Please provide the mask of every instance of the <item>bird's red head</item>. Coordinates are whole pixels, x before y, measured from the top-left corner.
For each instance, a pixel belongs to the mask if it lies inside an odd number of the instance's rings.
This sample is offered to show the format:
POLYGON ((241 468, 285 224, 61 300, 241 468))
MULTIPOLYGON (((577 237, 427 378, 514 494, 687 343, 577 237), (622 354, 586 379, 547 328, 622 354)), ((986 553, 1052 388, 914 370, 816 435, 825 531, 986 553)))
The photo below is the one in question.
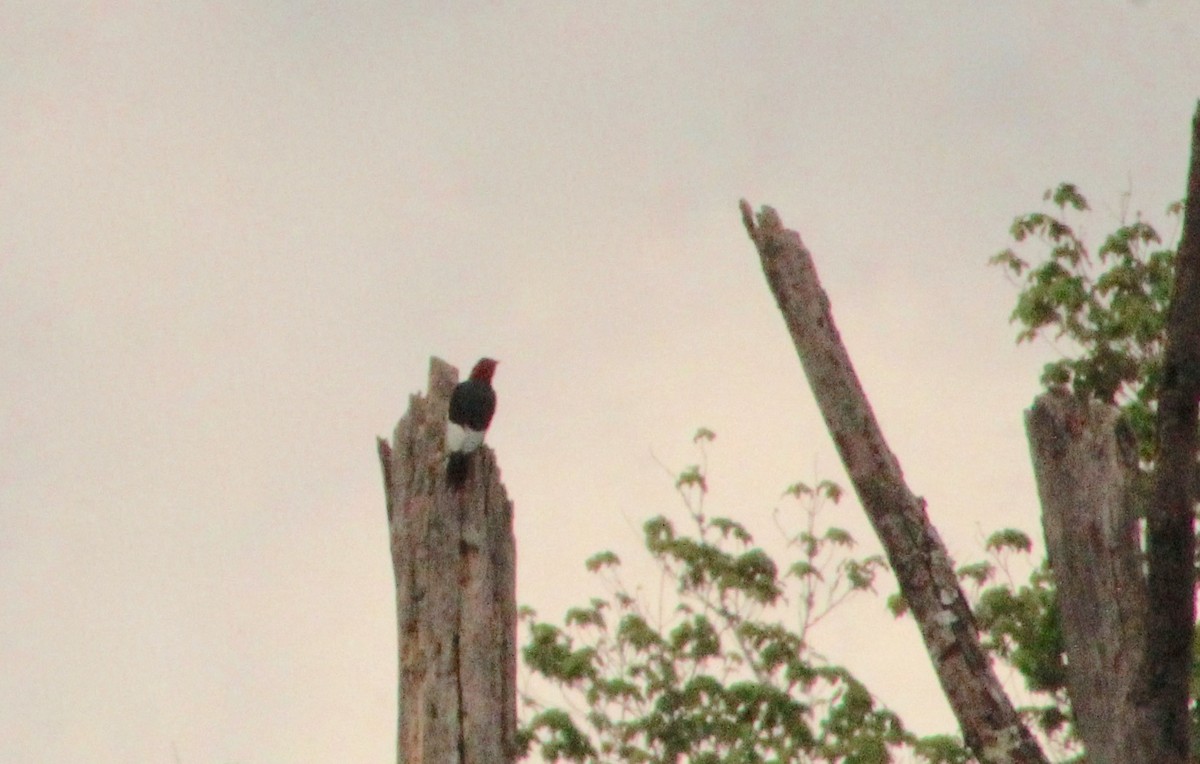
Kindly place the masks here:
POLYGON ((475 365, 470 375, 470 379, 482 382, 490 383, 496 368, 498 361, 488 358, 482 358, 475 365))

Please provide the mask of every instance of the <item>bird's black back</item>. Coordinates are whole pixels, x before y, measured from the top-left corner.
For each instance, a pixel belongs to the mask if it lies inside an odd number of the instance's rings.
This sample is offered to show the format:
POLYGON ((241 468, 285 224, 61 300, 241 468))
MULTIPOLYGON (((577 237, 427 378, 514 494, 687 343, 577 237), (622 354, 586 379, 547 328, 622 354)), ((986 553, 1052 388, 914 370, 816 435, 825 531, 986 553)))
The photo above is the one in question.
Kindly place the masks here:
POLYGON ((495 391, 489 383, 468 379, 454 387, 449 404, 448 418, 451 422, 476 431, 483 431, 487 429, 494 414, 496 405, 495 391))

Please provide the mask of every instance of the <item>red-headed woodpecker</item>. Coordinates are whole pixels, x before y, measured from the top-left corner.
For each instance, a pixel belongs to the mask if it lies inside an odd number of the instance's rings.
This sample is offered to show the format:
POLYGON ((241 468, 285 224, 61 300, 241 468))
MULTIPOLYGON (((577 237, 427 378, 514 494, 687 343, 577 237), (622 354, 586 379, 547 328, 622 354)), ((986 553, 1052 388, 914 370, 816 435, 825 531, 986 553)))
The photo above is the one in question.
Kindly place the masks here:
POLYGON ((447 467, 447 484, 456 489, 461 488, 467 476, 469 455, 483 443, 485 433, 495 412, 496 396, 491 381, 498 362, 489 358, 482 358, 475 365, 469 377, 454 388, 449 403, 448 421, 446 433, 446 448, 449 455, 447 467))

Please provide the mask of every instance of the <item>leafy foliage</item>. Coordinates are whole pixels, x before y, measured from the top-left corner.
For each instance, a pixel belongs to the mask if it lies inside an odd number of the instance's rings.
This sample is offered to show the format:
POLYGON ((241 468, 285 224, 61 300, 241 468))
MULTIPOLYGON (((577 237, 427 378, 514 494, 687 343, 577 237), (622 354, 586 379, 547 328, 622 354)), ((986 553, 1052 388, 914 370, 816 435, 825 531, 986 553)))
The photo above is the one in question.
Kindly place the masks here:
MULTIPOLYGON (((1064 183, 1046 192, 1043 199, 1052 203, 1056 211, 1031 213, 1014 219, 1010 232, 1015 244, 1023 250, 1036 242, 1045 258, 1033 265, 1010 247, 989 259, 991 264, 1005 268, 1021 287, 1011 320, 1019 325, 1018 343, 1040 338, 1067 341, 1062 357, 1045 365, 1041 381, 1049 387, 1068 386, 1078 395, 1120 404, 1135 432, 1144 462, 1153 461, 1156 388, 1160 374, 1166 315, 1173 282, 1175 247, 1165 245, 1158 231, 1139 215, 1131 222, 1123 222, 1093 253, 1071 222, 1075 213, 1091 210, 1087 200, 1074 184, 1064 183)), ((1179 219, 1181 203, 1170 205, 1167 213, 1179 219)))
MULTIPOLYGON (((588 569, 606 578, 612 595, 569 610, 562 626, 542 622, 527 608, 522 614, 530 635, 521 655, 534 675, 560 689, 570 709, 546 707, 526 695, 525 704, 532 712, 520 731, 525 745, 549 761, 718 764, 808 761, 883 764, 904 750, 917 760, 950 764, 969 760, 961 742, 948 736, 917 738, 847 669, 824 660, 809 645, 810 629, 856 592, 871 591, 885 564, 881 556, 850 557, 856 542, 847 530, 817 525, 819 510, 841 498, 843 489, 831 482, 792 485, 785 493, 801 510, 776 511, 776 523, 796 561, 782 569, 755 541, 749 530, 735 519, 706 515, 707 471, 703 463, 683 470, 675 483, 688 514, 683 530, 667 516, 655 516, 644 524, 645 546, 665 578, 674 584, 673 597, 652 607, 621 583, 619 558, 605 551, 588 560, 588 569), (799 622, 796 630, 784 625, 784 620, 799 622)), ((713 433, 702 429, 695 437, 702 454, 713 433)))

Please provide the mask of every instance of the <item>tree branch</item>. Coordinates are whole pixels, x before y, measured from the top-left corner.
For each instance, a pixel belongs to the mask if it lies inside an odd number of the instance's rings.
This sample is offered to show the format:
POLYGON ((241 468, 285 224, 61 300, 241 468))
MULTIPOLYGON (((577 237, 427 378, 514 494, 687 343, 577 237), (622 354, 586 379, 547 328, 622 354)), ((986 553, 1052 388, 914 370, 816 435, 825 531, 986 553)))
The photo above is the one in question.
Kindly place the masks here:
POLYGON ((740 205, 745 226, 759 253, 763 269, 794 342, 810 386, 861 503, 885 549, 904 596, 917 621, 940 682, 968 744, 980 761, 989 763, 1045 764, 1046 758, 1001 687, 978 640, 974 620, 947 553, 926 512, 924 501, 913 494, 905 484, 899 464, 887 445, 834 324, 828 299, 821 286, 812 259, 797 233, 784 228, 775 210, 764 206, 756 219, 744 199, 740 205))
POLYGON ((1163 764, 1181 764, 1189 760, 1189 688, 1195 620, 1194 567, 1195 545, 1193 480, 1196 472, 1198 412, 1197 401, 1200 396, 1200 104, 1192 125, 1191 157, 1182 235, 1175 264, 1175 279, 1167 321, 1162 381, 1158 397, 1158 442, 1152 501, 1147 514, 1147 551, 1149 607, 1143 685, 1137 699, 1148 706, 1160 735, 1160 759, 1163 764))

